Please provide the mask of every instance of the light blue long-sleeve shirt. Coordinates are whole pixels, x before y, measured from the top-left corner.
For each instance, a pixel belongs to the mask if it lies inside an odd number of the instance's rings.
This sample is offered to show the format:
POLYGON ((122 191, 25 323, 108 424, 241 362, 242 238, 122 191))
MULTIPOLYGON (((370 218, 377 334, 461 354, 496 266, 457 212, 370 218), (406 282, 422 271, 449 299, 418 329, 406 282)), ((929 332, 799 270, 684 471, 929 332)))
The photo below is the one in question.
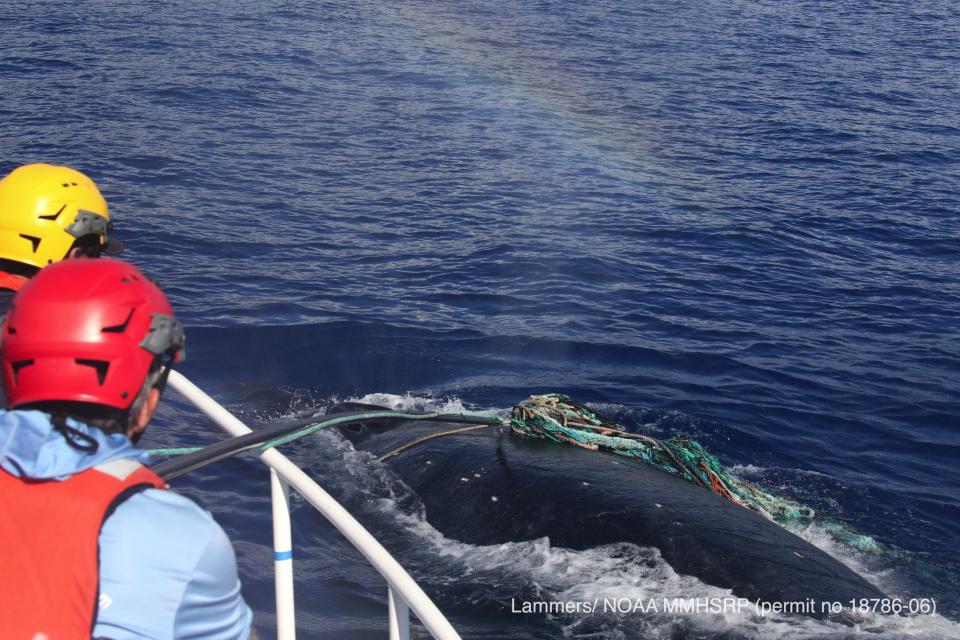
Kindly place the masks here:
MULTIPOLYGON (((106 520, 100 533, 100 603, 94 636, 113 640, 191 638, 222 640, 245 640, 250 636, 252 615, 241 595, 234 551, 225 533, 211 515, 190 500, 171 491, 148 489, 125 500, 106 520)), ((0 411, 0 468, 18 477, 61 481, 88 468, 119 460, 135 460, 145 463, 149 456, 120 434, 109 435, 71 420, 67 423, 98 441, 98 450, 90 454, 71 447, 51 423, 48 414, 36 411, 0 411)))

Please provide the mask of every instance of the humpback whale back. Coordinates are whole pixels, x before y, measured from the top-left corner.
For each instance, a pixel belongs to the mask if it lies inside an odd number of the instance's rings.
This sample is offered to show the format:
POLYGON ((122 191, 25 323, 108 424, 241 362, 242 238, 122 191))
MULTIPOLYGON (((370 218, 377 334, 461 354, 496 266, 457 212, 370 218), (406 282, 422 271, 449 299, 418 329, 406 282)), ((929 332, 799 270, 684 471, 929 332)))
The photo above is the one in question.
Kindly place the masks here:
MULTIPOLYGON (((429 523, 446 536, 468 544, 487 545, 547 537, 554 546, 583 550, 620 541, 658 549, 665 560, 676 570, 745 598, 770 602, 797 602, 803 600, 849 603, 852 598, 882 597, 882 593, 845 565, 769 519, 677 475, 670 474, 646 462, 512 435, 509 428, 492 427, 463 431, 454 423, 412 421, 389 425, 371 423, 341 430, 355 447, 380 456, 394 452, 385 462, 422 499, 429 523), (414 440, 418 446, 403 448, 414 440), (449 437, 430 437, 450 433, 449 437)), ((813 615, 822 610, 816 604, 813 615)))

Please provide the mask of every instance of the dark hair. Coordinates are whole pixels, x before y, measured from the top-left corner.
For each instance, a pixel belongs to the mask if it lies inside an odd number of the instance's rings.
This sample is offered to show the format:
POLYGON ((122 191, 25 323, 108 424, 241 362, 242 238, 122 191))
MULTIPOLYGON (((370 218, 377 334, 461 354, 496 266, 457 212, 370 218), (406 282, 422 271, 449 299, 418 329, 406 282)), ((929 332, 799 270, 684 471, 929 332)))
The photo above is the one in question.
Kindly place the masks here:
POLYGON ((93 234, 87 234, 76 239, 72 244, 66 255, 68 256, 73 249, 77 248, 83 256, 94 258, 100 257, 102 253, 102 243, 99 235, 93 234))
POLYGON ((39 410, 54 416, 72 418, 89 426, 94 427, 107 434, 112 434, 116 433, 125 434, 133 408, 125 410, 98 404, 70 401, 42 401, 18 406, 17 409, 32 410, 39 410))

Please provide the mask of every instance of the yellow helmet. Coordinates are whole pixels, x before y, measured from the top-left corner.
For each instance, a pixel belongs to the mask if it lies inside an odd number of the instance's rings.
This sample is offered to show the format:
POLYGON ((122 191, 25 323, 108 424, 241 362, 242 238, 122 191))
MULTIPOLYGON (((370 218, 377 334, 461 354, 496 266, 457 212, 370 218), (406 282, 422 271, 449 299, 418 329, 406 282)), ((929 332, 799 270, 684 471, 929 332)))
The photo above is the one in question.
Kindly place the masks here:
POLYGON ((0 258, 40 268, 65 258, 77 239, 96 236, 99 241, 95 249, 118 254, 123 244, 111 236, 112 230, 107 203, 92 180, 82 173, 68 167, 37 163, 21 166, 0 180, 0 258))

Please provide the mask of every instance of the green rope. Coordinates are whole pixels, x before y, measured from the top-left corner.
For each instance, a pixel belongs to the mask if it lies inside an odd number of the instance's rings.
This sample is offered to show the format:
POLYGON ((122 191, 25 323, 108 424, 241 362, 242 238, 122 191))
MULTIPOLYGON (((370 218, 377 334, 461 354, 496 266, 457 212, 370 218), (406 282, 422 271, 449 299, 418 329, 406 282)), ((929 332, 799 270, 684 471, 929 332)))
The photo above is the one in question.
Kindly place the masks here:
POLYGON ((202 449, 202 447, 186 447, 182 448, 166 448, 148 449, 147 451, 150 456, 175 456, 184 455, 196 452, 202 449))
POLYGON ((413 413, 382 410, 378 411, 344 414, 304 426, 302 422, 291 424, 280 424, 217 442, 199 449, 168 449, 152 450, 154 455, 173 455, 177 457, 161 462, 154 467, 155 472, 165 479, 172 479, 204 466, 243 452, 256 449, 262 453, 281 445, 312 434, 319 429, 338 425, 368 421, 387 422, 391 421, 428 420, 481 424, 485 426, 503 425, 503 419, 476 414, 460 413, 413 413))
MULTIPOLYGON (((379 418, 398 418, 416 420, 443 418, 449 417, 453 423, 459 418, 465 418, 475 421, 481 420, 490 425, 502 425, 502 420, 498 418, 476 414, 462 413, 446 413, 434 412, 425 414, 409 413, 404 413, 393 411, 386 411, 382 412, 371 412, 363 415, 363 420, 375 420, 379 418)), ((258 449, 262 452, 312 434, 321 429, 357 421, 357 415, 347 415, 341 418, 334 418, 310 425, 291 433, 266 442, 258 449)))
MULTIPOLYGON (((405 413, 393 411, 363 413, 363 420, 374 420, 383 418, 422 419, 450 418, 451 423, 464 418, 474 422, 481 421, 484 425, 499 426, 504 422, 499 418, 462 412, 458 413, 443 413, 439 412, 425 413, 405 413)), ((261 445, 258 450, 262 452, 312 434, 321 429, 357 421, 358 417, 352 413, 340 418, 333 418, 308 425, 289 434, 269 440, 261 445)), ((186 447, 182 448, 159 448, 146 450, 152 456, 177 456, 190 454, 202 450, 202 447, 186 447)))

